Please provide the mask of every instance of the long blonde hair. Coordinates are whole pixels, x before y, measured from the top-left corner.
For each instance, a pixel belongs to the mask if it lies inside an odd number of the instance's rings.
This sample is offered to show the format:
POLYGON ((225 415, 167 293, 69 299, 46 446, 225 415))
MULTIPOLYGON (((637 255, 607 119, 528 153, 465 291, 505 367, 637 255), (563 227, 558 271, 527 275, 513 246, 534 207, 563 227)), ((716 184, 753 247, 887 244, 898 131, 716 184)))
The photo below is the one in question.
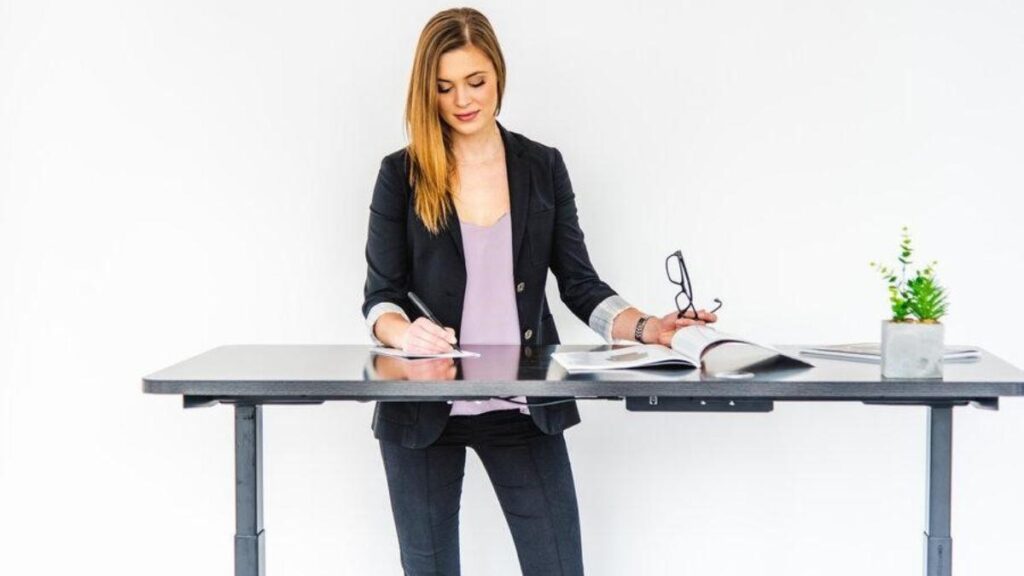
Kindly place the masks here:
POLYGON ((431 18, 424 28, 418 42, 408 90, 405 118, 409 142, 407 148, 409 159, 409 184, 415 191, 415 212, 432 233, 437 234, 444 226, 449 213, 452 209, 451 196, 458 178, 455 160, 451 145, 451 128, 440 118, 436 85, 440 59, 444 53, 470 45, 480 48, 493 63, 496 72, 497 104, 496 114, 500 110, 505 82, 505 62, 495 34, 487 18, 473 8, 456 8, 440 12, 431 18))

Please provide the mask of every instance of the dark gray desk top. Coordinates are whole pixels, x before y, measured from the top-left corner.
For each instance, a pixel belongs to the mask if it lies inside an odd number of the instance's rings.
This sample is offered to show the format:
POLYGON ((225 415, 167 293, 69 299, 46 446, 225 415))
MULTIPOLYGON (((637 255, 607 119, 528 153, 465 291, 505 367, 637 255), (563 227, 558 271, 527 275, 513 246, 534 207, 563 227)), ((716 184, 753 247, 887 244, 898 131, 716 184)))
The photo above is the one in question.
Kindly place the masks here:
MULTIPOLYGON (((780 366, 747 366, 752 359, 737 353, 738 349, 711 351, 704 370, 684 369, 623 370, 586 374, 568 374, 549 356, 555 351, 608 349, 608 346, 558 346, 526 348, 515 346, 465 346, 483 355, 479 358, 457 360, 454 379, 407 380, 400 372, 407 361, 371 355, 369 345, 234 345, 219 347, 144 377, 143 392, 219 399, 300 401, 315 400, 431 400, 485 398, 497 396, 565 397, 592 398, 642 396, 709 398, 768 398, 780 400, 972 400, 1024 395, 1024 372, 984 350, 978 362, 946 364, 942 381, 882 380, 878 364, 804 357, 816 367, 803 369, 780 366), (719 374, 741 368, 754 374, 748 379, 723 378, 719 374)), ((784 346, 785 350, 795 353, 800 347, 784 346)))

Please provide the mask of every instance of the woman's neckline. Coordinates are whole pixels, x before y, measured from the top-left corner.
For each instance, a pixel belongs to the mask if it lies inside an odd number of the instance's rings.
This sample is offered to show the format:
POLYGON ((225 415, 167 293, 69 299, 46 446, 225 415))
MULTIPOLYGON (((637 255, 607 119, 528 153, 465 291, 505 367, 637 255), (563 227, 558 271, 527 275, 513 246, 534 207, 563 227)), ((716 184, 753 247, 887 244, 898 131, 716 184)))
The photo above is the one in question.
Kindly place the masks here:
MULTIPOLYGON (((504 144, 500 129, 496 121, 493 126, 492 140, 494 143, 489 151, 481 158, 469 159, 463 162, 456 153, 456 165, 470 167, 483 165, 498 157, 504 148, 504 144)), ((480 137, 475 138, 479 144, 480 137)))
POLYGON ((481 225, 468 222, 464 221, 460 219, 459 221, 461 225, 467 226, 475 228, 481 228, 483 229, 492 228, 495 226, 508 216, 510 213, 509 211, 505 211, 495 222, 490 225, 481 225))

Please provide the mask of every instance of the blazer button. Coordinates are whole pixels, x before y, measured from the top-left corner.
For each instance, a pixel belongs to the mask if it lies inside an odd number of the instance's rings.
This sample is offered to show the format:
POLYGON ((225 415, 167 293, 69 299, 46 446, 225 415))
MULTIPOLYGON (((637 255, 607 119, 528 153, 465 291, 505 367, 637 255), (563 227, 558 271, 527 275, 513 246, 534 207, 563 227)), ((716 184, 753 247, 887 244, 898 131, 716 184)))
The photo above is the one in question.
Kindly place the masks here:
POLYGON ((528 340, 532 337, 533 333, 532 329, 527 329, 524 334, 524 339, 528 340))
POLYGON ((521 293, 524 291, 525 287, 525 283, 523 282, 519 282, 516 287, 516 291, 517 293, 521 293))

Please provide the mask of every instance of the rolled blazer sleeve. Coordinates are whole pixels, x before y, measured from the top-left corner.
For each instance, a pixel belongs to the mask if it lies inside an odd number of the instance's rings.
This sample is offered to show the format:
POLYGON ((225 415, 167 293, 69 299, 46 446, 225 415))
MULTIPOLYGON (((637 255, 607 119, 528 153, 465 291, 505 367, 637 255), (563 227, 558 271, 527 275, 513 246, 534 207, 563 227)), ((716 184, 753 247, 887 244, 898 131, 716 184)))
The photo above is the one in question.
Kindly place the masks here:
POLYGON ((371 199, 366 249, 367 272, 362 309, 371 337, 375 343, 380 343, 373 335, 373 324, 382 313, 397 312, 407 319, 409 268, 407 248, 407 232, 408 186, 404 179, 402 168, 403 155, 390 155, 382 161, 371 199))
POLYGON ((627 309, 633 307, 630 303, 618 295, 614 295, 604 300, 596 307, 591 315, 588 323, 591 329, 598 333, 607 342, 612 344, 615 340, 613 337, 613 326, 614 320, 619 314, 627 309))
POLYGON ((571 312, 597 332, 607 341, 611 341, 611 326, 614 316, 629 306, 623 299, 616 298, 616 292, 600 279, 591 262, 584 241, 584 235, 579 223, 575 198, 568 172, 561 154, 554 148, 553 172, 556 212, 552 243, 551 270, 555 275, 561 298, 571 312))

